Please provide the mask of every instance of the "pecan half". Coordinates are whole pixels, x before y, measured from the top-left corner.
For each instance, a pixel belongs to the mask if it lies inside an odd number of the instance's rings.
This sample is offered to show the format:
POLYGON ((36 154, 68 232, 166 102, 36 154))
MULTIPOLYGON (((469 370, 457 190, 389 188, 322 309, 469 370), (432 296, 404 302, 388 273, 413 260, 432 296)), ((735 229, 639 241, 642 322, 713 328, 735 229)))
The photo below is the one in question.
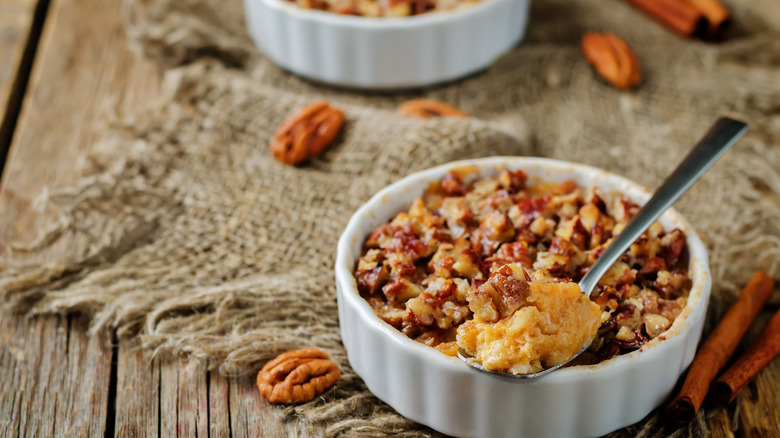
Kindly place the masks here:
POLYGON ((319 101, 308 105, 295 114, 284 121, 270 141, 270 148, 273 155, 280 161, 286 164, 297 165, 323 152, 332 142, 340 131, 344 121, 344 115, 342 111, 336 108, 329 106, 327 102, 319 101))
POLYGON ((270 403, 298 403, 310 401, 334 384, 340 379, 340 372, 338 366, 328 359, 328 355, 324 351, 314 348, 307 348, 283 353, 267 363, 260 371, 257 376, 257 385, 260 392, 270 403))
POLYGON ((425 98, 420 98, 404 102, 398 109, 398 113, 404 116, 422 118, 448 117, 465 118, 469 116, 453 106, 437 101, 425 98))
POLYGON ((638 86, 642 80, 640 66, 634 53, 626 42, 612 33, 605 33, 587 32, 582 41, 582 50, 587 60, 604 79, 619 89, 628 89, 638 86))

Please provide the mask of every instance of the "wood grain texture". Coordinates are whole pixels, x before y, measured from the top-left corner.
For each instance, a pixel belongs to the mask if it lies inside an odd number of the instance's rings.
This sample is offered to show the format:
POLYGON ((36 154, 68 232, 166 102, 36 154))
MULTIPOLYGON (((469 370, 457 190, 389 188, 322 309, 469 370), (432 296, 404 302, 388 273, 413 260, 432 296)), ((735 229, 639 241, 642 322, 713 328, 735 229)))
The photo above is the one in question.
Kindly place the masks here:
POLYGON ((115 437, 146 437, 159 436, 161 409, 160 402, 161 372, 159 362, 150 360, 139 347, 137 343, 132 341, 124 341, 119 344, 117 371, 115 437))
MULTIPOLYGON (((0 195, 0 212, 4 225, 0 230, 0 250, 10 242, 31 239, 48 219, 31 210, 31 201, 43 191, 72 183, 80 174, 79 164, 92 148, 97 120, 104 120, 106 111, 125 111, 152 97, 159 90, 160 70, 128 52, 119 10, 122 2, 53 0, 49 7, 3 177, 0 195)), ((69 324, 66 317, 43 317, 32 320, 0 312, 2 340, 0 364, 0 436, 103 436, 106 428, 111 367, 110 333, 88 335, 84 322, 69 324)), ((0 13, 5 21, 12 13, 21 36, 30 30, 34 1, 1 0, 0 13)), ((47 256, 55 258, 68 251, 76 242, 62 241, 47 256)), ((1 55, 6 59, 19 59, 20 43, 12 53, 6 44, 1 55)), ((0 83, 5 97, 11 80, 4 77, 0 83)), ((147 417, 134 415, 128 422, 136 426, 147 417)), ((48 258, 45 254, 26 261, 43 264, 48 258)), ((150 379, 139 371, 134 376, 147 384, 150 379)), ((15 29, 2 26, 3 37, 15 29)), ((16 61, 1 64, 11 69, 16 61)), ((156 423, 158 416, 156 410, 150 421, 156 423)))
POLYGON ((16 389, 24 394, 21 403, 19 433, 23 436, 53 436, 58 406, 59 393, 51 388, 61 388, 64 372, 61 361, 66 356, 66 336, 57 336, 67 328, 62 318, 43 318, 28 320, 18 319, 16 326, 12 329, 15 333, 15 340, 22 341, 14 347, 17 353, 12 363, 7 365, 14 369, 16 389))
POLYGON ((185 357, 178 360, 170 360, 165 362, 167 366, 178 372, 177 405, 178 418, 176 436, 182 438, 209 437, 209 431, 209 398, 207 377, 208 373, 204 364, 200 363, 188 363, 185 357))
POLYGON ((237 438, 245 438, 272 435, 274 434, 264 433, 262 426, 270 424, 272 419, 272 413, 267 410, 261 410, 257 408, 263 404, 268 403, 260 397, 259 392, 255 385, 253 376, 247 376, 242 378, 236 378, 230 379, 229 403, 230 407, 230 422, 232 437, 237 438))
POLYGON ((54 430, 54 437, 104 437, 106 424, 111 368, 111 334, 107 331, 101 331, 94 335, 90 335, 87 330, 88 325, 85 320, 71 317, 68 327, 67 361, 64 368, 65 375, 60 391, 59 417, 54 430))
POLYGON ((83 321, 71 321, 66 317, 47 317, 27 318, 20 316, 3 314, 0 318, 0 328, 2 335, 0 339, 0 368, 2 375, 0 382, 0 437, 29 436, 77 436, 81 437, 102 436, 104 432, 110 369, 110 354, 106 355, 106 335, 88 336, 83 321), (76 328, 69 334, 72 327, 76 328))
MULTIPOLYGON (((0 214, 8 225, 0 231, 0 244, 11 241, 33 239, 50 219, 30 210, 30 202, 47 189, 53 189, 73 182, 79 177, 85 156, 91 150, 97 138, 97 129, 109 119, 109 114, 122 114, 155 97, 160 91, 161 69, 129 52, 120 13, 121 1, 81 0, 51 0, 46 17, 29 83, 3 175, 0 196, 0 214)), ((74 243, 65 241, 53 249, 51 255, 39 261, 55 258, 74 243)))
POLYGON ((209 373, 209 438, 228 438, 232 436, 231 431, 230 404, 230 388, 228 378, 215 371, 209 373))
POLYGON ((0 151, 5 152, 15 123, 19 104, 24 92, 22 88, 26 82, 26 77, 29 73, 29 62, 25 62, 25 58, 32 56, 30 44, 34 44, 33 27, 35 11, 38 0, 0 0, 0 151))

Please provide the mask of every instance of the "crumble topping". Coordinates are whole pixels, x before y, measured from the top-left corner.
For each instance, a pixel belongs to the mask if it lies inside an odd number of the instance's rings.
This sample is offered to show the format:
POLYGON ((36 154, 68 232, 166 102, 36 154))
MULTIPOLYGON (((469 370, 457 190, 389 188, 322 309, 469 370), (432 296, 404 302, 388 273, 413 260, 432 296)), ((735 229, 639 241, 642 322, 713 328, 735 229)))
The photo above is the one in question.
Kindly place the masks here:
POLYGON ((430 185, 421 197, 413 201, 409 209, 373 231, 366 240, 354 274, 360 293, 380 317, 412 339, 454 356, 459 346, 494 369, 526 373, 538 367, 546 368, 579 351, 595 333, 595 338, 586 352, 575 361, 579 364, 593 364, 637 349, 669 328, 684 307, 691 284, 685 234, 679 229, 666 230, 658 223, 653 224, 605 275, 587 301, 576 284, 639 208, 629 198, 594 187, 582 187, 573 181, 529 184, 525 172, 504 170, 497 177, 481 178, 474 167, 455 169, 430 185))

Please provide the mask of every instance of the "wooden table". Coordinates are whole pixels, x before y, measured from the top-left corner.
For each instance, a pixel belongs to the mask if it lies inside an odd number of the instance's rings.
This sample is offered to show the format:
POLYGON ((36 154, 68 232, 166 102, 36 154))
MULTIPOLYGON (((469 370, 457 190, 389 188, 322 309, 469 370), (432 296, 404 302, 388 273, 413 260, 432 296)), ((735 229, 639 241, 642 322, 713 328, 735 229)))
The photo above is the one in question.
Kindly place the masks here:
MULTIPOLYGON (((298 424, 284 424, 278 414, 261 399, 251 378, 226 378, 201 366, 185 370, 183 359, 150 358, 132 341, 118 341, 111 331, 88 332, 85 320, 75 315, 27 317, 0 310, 0 437, 87 436, 167 436, 220 437, 318 435, 298 424)), ((0 0, 0 156, 8 155, 2 175, 0 252, 11 242, 33 238, 44 222, 30 205, 45 187, 56 188, 76 181, 80 162, 96 140, 95 127, 107 119, 106 112, 127 112, 159 93, 162 70, 128 50, 120 14, 120 0, 0 0)), ((739 401, 739 409, 708 408, 707 422, 714 436, 767 436, 780 434, 780 364, 776 360, 739 401), (734 418, 739 418, 736 433, 732 432, 734 418)), ((32 262, 66 253, 74 243, 65 241, 32 262)))

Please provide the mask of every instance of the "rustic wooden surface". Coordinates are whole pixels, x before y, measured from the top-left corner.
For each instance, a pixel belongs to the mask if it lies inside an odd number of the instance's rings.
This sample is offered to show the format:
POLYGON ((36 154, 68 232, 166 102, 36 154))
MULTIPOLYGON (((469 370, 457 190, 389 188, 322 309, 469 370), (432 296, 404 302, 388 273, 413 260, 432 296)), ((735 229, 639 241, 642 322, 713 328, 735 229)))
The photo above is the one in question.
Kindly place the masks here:
MULTIPOLYGON (((185 359, 149 358, 134 341, 117 340, 112 332, 89 333, 85 321, 77 316, 50 316, 29 318, 0 310, 0 437, 86 436, 149 437, 237 437, 321 435, 296 423, 284 425, 279 413, 261 400, 251 377, 226 378, 200 364, 187 368, 185 359)), ((107 111, 124 113, 154 97, 160 90, 161 70, 128 51, 120 17, 119 0, 0 0, 0 150, 10 149, 0 188, 0 252, 9 242, 34 238, 44 219, 32 210, 31 203, 44 187, 59 187, 74 182, 81 162, 95 141, 95 125, 107 111)), ((740 397, 737 410, 709 407, 708 423, 714 436, 766 437, 780 434, 780 361, 775 361, 740 397)), ((40 262, 68 251, 76 242, 65 241, 34 261, 40 262)), ((769 315, 764 313, 758 322, 766 323, 769 315)), ((750 332, 754 337, 762 324, 758 324, 750 332)))
POLYGON ((43 17, 41 7, 36 15, 36 9, 39 4, 36 0, 3 0, 0 4, 0 110, 4 116, 0 121, 0 151, 3 155, 0 159, 0 165, 4 164, 4 159, 22 99, 31 63, 34 56, 34 50, 37 45, 37 36, 43 17))

